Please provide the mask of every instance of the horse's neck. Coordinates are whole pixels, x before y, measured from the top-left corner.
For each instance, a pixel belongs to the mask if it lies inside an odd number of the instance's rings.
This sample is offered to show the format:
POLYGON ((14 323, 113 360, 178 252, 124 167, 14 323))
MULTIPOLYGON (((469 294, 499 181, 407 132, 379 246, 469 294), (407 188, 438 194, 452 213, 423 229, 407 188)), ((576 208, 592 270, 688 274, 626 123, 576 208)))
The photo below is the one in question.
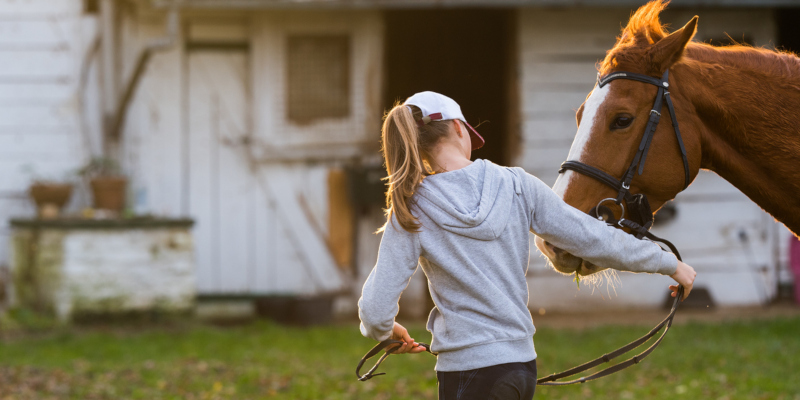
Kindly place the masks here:
POLYGON ((715 59, 704 61, 700 58, 685 63, 684 75, 691 76, 692 86, 681 86, 684 95, 691 98, 701 122, 702 167, 712 170, 730 182, 796 234, 800 234, 800 114, 800 61, 795 57, 767 53, 763 51, 748 52, 749 57, 764 57, 763 64, 742 57, 734 52, 727 54, 731 59, 725 60, 726 53, 714 54, 715 59))

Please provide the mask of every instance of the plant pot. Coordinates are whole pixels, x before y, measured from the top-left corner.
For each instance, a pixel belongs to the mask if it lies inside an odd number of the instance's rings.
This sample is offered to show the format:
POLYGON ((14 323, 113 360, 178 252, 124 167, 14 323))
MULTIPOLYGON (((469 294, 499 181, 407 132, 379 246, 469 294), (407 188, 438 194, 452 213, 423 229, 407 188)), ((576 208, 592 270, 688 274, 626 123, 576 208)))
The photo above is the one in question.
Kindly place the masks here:
POLYGON ((47 212, 50 217, 56 217, 65 204, 69 201, 72 191, 72 185, 60 183, 36 183, 31 186, 29 190, 29 194, 34 201, 41 217, 43 210, 55 210, 55 216, 52 212, 47 212))
POLYGON ((123 177, 110 177, 101 177, 93 178, 90 183, 93 195, 93 201, 94 208, 108 210, 118 212, 122 212, 125 206, 126 200, 127 178, 123 177))

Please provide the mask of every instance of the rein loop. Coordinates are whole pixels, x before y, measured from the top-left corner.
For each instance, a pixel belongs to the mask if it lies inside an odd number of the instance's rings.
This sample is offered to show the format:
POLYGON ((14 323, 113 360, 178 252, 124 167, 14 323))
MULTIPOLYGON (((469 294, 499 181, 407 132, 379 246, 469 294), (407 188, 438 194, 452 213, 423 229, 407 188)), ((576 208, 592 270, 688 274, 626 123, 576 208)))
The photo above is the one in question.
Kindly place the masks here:
MULTIPOLYGON (((363 357, 361 359, 356 369, 356 374, 359 381, 366 381, 376 376, 385 375, 385 373, 374 373, 383 361, 399 347, 388 349, 384 353, 367 373, 361 375, 360 370, 363 365, 368 359, 373 357, 386 347, 396 344, 401 346, 404 342, 392 339, 388 339, 380 342, 375 346, 363 357)), ((423 343, 418 343, 419 345, 424 347, 426 351, 436 356, 438 353, 430 351, 430 345, 423 343)))

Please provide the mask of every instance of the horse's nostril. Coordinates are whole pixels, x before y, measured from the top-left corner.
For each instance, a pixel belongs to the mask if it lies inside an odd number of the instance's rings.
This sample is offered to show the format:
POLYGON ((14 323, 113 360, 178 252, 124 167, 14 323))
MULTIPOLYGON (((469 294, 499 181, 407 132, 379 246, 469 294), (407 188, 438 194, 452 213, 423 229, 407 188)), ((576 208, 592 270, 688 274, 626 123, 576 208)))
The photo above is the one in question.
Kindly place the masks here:
POLYGON ((561 249, 556 247, 549 243, 550 242, 545 241, 545 245, 551 249, 557 256, 565 252, 561 249))
POLYGON ((561 249, 556 247, 550 243, 546 241, 543 242, 546 248, 550 251, 552 251, 554 256, 559 256, 564 253, 566 253, 561 249))

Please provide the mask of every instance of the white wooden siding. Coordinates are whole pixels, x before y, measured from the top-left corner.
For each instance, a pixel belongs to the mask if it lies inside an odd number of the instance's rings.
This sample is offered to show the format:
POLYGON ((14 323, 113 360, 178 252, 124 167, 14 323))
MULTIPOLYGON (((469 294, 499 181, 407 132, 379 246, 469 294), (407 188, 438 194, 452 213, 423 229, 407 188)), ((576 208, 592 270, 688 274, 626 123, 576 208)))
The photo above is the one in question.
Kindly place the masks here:
MULTIPOLYGON (((84 55, 96 32, 96 24, 92 17, 81 16, 82 0, 0 0, 0 170, 5 171, 0 176, 0 266, 8 265, 9 218, 31 216, 36 212, 26 192, 33 178, 61 180, 75 177, 71 173, 84 163, 88 148, 81 133, 78 90, 80 67, 84 55)), ((88 134, 96 141, 98 123, 90 117, 88 134)), ((71 210, 83 200, 81 190, 74 190, 71 210)), ((89 91, 97 77, 94 72, 89 75, 89 91)))
MULTIPOLYGON (((181 33, 174 47, 154 54, 151 59, 140 85, 136 91, 127 116, 122 134, 125 171, 130 175, 131 181, 129 189, 133 208, 136 212, 168 217, 179 217, 188 216, 188 195, 186 189, 187 161, 185 109, 186 93, 185 55, 181 33)), ((138 53, 150 40, 164 35, 165 17, 163 12, 151 14, 136 8, 139 13, 134 15, 129 8, 122 14, 120 55, 124 79, 119 78, 120 83, 127 80, 138 53)))
MULTIPOLYGON (((531 9, 520 11, 519 34, 522 90, 523 150, 517 163, 549 184, 554 184, 560 163, 566 159, 576 128, 574 113, 594 86, 597 72, 595 65, 613 45, 621 27, 627 20, 630 12, 628 8, 612 9, 531 9)), ((711 172, 702 171, 691 187, 675 198, 678 214, 676 220, 667 224, 656 223, 653 233, 674 241, 688 263, 697 268, 696 287, 708 287, 714 300, 723 305, 762 304, 774 295, 775 281, 776 248, 785 237, 770 217, 732 186, 711 172), (741 240, 740 231, 744 231, 749 241, 741 240)), ((657 306, 663 303, 669 278, 621 273, 616 292, 586 288, 578 292, 570 278, 559 275, 546 265, 544 257, 532 246, 529 280, 531 295, 530 307, 534 309, 582 309, 657 306)), ((680 9, 664 13, 664 20, 679 28, 695 14, 701 15, 697 40, 724 37, 726 32, 736 39, 745 33, 759 45, 768 45, 774 38, 775 27, 770 9, 747 10, 680 9)))

